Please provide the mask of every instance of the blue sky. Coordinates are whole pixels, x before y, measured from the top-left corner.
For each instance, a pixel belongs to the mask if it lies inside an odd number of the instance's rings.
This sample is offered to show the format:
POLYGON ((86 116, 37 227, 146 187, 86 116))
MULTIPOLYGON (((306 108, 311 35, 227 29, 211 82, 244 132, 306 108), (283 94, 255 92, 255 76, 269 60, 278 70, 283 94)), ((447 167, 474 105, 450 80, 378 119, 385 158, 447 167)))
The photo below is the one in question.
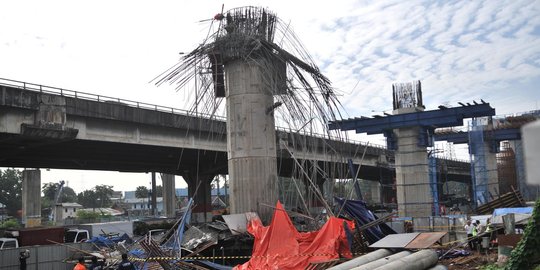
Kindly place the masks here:
MULTIPOLYGON (((246 5, 262 5, 276 12, 285 22, 289 22, 299 38, 339 92, 348 116, 367 116, 391 109, 391 83, 418 80, 423 82, 424 102, 429 110, 445 103, 456 106, 458 101, 469 102, 482 99, 492 104, 500 115, 539 109, 540 98, 540 1, 345 1, 180 1, 1 1, 0 7, 4 14, 0 17, 0 77, 180 108, 185 107, 186 93, 178 93, 171 87, 156 87, 148 82, 178 60, 179 53, 191 50, 205 37, 210 23, 198 21, 211 18, 221 10, 221 4, 225 2, 225 9, 246 5)), ((71 177, 76 189, 93 186, 86 182, 98 182, 108 176, 94 176, 90 173, 78 172, 74 176, 60 175, 58 169, 44 173, 45 181, 71 177)), ((140 184, 147 185, 149 176, 129 176, 125 179, 140 178, 140 184)), ((130 186, 128 180, 118 180, 118 189, 125 189, 130 186)), ((382 143, 381 138, 374 138, 373 143, 382 143)))

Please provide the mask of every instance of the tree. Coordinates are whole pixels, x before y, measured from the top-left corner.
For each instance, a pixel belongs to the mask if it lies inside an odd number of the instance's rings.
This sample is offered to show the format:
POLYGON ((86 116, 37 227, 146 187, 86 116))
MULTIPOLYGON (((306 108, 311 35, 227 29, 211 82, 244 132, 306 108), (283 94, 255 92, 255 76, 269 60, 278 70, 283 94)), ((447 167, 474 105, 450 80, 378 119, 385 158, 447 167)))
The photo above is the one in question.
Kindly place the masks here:
POLYGON ((84 190, 84 191, 80 193, 77 195, 79 204, 83 205, 84 208, 94 208, 99 207, 99 204, 97 198, 98 198, 96 192, 93 190, 84 190))
POLYGON ((113 195, 114 191, 110 185, 98 185, 90 190, 86 190, 82 192, 77 195, 78 199, 78 203, 82 205, 86 208, 95 208, 108 207, 112 205, 111 196, 113 195))
MULTIPOLYGON (((60 185, 59 183, 55 183, 49 182, 51 183, 45 183, 43 186, 42 190, 45 198, 52 203, 55 201, 55 197, 58 189, 60 185)), ((58 203, 67 202, 76 202, 77 200, 77 196, 75 192, 72 188, 65 186, 64 186, 59 200, 58 203)))
POLYGON ((12 169, 8 169, 2 172, 0 169, 0 203, 5 204, 8 214, 14 217, 19 209, 20 210, 22 206, 22 172, 18 170, 12 169))
POLYGON ((157 185, 159 186, 156 186, 156 197, 163 197, 163 187, 161 185, 157 185))
POLYGON ((108 185, 98 185, 94 187, 94 190, 99 201, 99 207, 108 207, 112 205, 112 203, 111 198, 114 192, 113 187, 114 186, 108 185))
POLYGON ((135 191, 135 197, 138 198, 147 198, 149 193, 149 189, 144 186, 138 186, 135 191))

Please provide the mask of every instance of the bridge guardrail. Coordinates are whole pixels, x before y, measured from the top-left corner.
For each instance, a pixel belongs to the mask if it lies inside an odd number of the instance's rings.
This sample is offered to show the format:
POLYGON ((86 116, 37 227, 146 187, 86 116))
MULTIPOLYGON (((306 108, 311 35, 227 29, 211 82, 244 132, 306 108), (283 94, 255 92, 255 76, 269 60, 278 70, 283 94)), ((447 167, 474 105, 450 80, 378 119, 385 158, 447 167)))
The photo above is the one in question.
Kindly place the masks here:
MULTIPOLYGON (((175 108, 153 104, 118 98, 100 95, 55 87, 8 79, 0 78, 0 85, 2 85, 21 89, 43 93, 54 94, 74 98, 102 102, 110 102, 132 107, 157 111, 188 116, 194 116, 194 114, 188 110, 175 108)), ((283 127, 276 127, 277 130, 288 132, 292 132, 315 137, 342 141, 344 142, 363 145, 385 150, 387 149, 385 146, 376 144, 359 141, 342 136, 334 136, 302 131, 294 131, 289 128, 283 127)), ((226 121, 226 118, 221 116, 198 113, 195 115, 207 119, 222 121, 226 121)))
MULTIPOLYGON (((186 110, 153 104, 118 98, 71 90, 62 88, 54 87, 31 83, 3 78, 0 78, 0 85, 23 89, 25 90, 36 91, 42 93, 54 94, 73 98, 89 100, 101 102, 114 102, 123 105, 138 108, 158 111, 189 116, 193 116, 193 114, 186 110)), ((198 113, 197 116, 205 118, 225 121, 225 118, 220 116, 198 113)))

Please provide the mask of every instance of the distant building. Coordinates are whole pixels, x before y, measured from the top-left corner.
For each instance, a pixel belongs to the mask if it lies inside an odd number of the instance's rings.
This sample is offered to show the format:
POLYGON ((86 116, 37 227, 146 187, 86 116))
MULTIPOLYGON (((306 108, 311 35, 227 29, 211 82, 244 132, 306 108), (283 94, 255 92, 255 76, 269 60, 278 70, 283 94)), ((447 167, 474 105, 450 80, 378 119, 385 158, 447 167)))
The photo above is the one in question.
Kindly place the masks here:
MULTIPOLYGON (((124 204, 130 216, 139 216, 150 215, 151 209, 151 202, 152 201, 147 198, 128 198, 124 199, 124 204)), ((156 208, 158 213, 156 214, 160 214, 163 210, 163 198, 161 197, 157 197, 156 200, 156 208)))
POLYGON ((56 205, 55 220, 57 224, 62 224, 63 222, 66 218, 76 218, 76 212, 81 209, 83 208, 83 206, 77 203, 60 203, 56 205))
MULTIPOLYGON (((135 191, 125 191, 122 206, 128 211, 129 215, 134 216, 141 216, 150 215, 151 211, 151 201, 150 197, 140 198, 136 198, 135 191)), ((228 199, 228 191, 223 188, 219 188, 219 193, 217 189, 211 189, 211 199, 213 208, 222 209, 226 208, 226 203, 228 199)), ((186 206, 189 199, 188 192, 188 188, 177 188, 175 190, 176 198, 178 203, 177 207, 178 209, 182 207, 186 206)), ((157 197, 157 207, 158 215, 163 212, 163 197, 157 197)))

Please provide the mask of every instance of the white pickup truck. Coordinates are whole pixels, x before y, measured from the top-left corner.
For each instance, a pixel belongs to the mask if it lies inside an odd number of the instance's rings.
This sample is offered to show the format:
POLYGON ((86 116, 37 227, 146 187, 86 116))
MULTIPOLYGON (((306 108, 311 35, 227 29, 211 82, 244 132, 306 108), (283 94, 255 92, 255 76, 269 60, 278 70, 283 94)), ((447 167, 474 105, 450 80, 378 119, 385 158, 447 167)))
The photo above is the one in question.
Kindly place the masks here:
POLYGON ((18 242, 19 241, 15 238, 0 238, 0 250, 10 248, 17 248, 19 247, 18 242))
POLYGON ((66 243, 78 243, 83 242, 89 239, 91 239, 90 238, 88 230, 78 229, 71 229, 67 231, 66 231, 64 239, 65 244, 66 243))

